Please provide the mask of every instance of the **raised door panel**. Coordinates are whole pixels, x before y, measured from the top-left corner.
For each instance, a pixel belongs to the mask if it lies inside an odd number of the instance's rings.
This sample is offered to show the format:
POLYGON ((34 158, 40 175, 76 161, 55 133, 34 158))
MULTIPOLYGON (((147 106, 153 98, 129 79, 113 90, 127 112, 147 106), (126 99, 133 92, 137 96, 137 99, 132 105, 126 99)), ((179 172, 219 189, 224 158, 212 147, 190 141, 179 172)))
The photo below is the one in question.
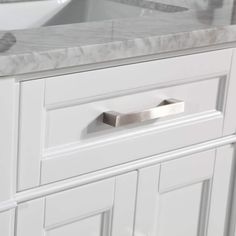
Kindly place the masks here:
POLYGON ((101 181, 76 188, 25 203, 21 204, 18 209, 17 218, 17 223, 16 236, 67 236, 74 236, 82 235, 91 236, 132 236, 133 232, 133 226, 135 206, 136 188, 136 182, 137 176, 136 172, 132 172, 119 177, 101 181))
POLYGON ((226 209, 230 178, 230 173, 232 161, 232 154, 225 159, 225 163, 222 163, 222 155, 217 156, 215 161, 215 150, 208 151, 192 155, 181 159, 168 162, 159 165, 146 168, 140 170, 139 175, 138 193, 137 202, 135 232, 135 236, 174 236, 223 236, 223 230, 225 226, 227 212, 226 209), (220 188, 222 188, 223 193, 219 193, 220 188))
POLYGON ((157 235, 161 235, 172 236, 174 235, 179 236, 194 236, 198 234, 198 224, 201 206, 201 199, 203 184, 199 183, 194 185, 175 190, 162 195, 159 200, 160 201, 159 214, 158 224, 156 229, 157 235))

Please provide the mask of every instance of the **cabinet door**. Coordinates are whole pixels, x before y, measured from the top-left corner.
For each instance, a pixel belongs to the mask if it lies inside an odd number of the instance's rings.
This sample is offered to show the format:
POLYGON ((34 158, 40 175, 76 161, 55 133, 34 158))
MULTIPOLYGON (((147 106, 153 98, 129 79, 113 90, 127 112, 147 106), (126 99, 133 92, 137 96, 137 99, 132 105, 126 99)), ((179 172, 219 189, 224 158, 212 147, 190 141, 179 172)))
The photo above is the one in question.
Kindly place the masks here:
POLYGON ((134 172, 119 177, 94 183, 56 194, 28 202, 20 205, 18 210, 16 235, 19 236, 103 236, 132 236, 133 232, 133 228, 136 188, 136 180, 137 174, 134 172))
POLYGON ((135 231, 135 236, 215 236, 223 236, 225 231, 226 214, 231 168, 232 156, 231 147, 226 147, 218 151, 214 150, 207 151, 167 162, 160 165, 150 167, 140 170, 139 175, 138 194, 137 203, 135 231))

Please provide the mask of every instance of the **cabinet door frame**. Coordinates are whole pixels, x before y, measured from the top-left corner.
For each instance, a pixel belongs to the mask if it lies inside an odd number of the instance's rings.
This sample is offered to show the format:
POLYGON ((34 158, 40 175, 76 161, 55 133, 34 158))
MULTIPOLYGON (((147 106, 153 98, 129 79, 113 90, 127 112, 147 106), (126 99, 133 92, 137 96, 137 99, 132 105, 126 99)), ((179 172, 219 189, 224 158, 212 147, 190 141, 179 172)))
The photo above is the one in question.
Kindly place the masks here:
MULTIPOLYGON (((198 225, 198 235, 205 236, 224 236, 227 230, 228 224, 228 210, 230 187, 231 174, 234 148, 230 145, 229 145, 212 150, 214 157, 214 163, 212 173, 209 172, 210 175, 203 175, 202 178, 194 178, 187 184, 203 182, 202 195, 198 225)), ((162 188, 160 179, 162 176, 161 169, 164 163, 158 165, 145 168, 139 170, 139 175, 136 216, 135 223, 135 236, 144 235, 157 236, 157 220, 159 216, 160 202, 160 197, 163 192, 172 190, 171 188, 162 188)), ((173 185, 172 191, 173 190, 179 187, 173 185)), ((179 181, 178 180, 173 179, 173 181, 179 181)), ((164 184, 168 186, 168 182, 164 184)), ((202 152, 203 154, 208 152, 202 152)), ((207 158, 207 154, 206 156, 203 158, 207 158)), ((186 158, 191 158, 191 156, 186 158)))
POLYGON ((43 236, 51 230, 71 224, 73 219, 76 219, 76 223, 84 219, 84 218, 96 216, 97 214, 102 215, 102 226, 101 236, 133 236, 134 215, 135 211, 136 194, 137 172, 135 171, 116 177, 104 180, 79 187, 27 202, 23 203, 18 206, 17 215, 16 236, 43 236), (65 210, 64 214, 61 214, 63 207, 69 205, 65 210), (77 206, 77 199, 80 204, 77 206))

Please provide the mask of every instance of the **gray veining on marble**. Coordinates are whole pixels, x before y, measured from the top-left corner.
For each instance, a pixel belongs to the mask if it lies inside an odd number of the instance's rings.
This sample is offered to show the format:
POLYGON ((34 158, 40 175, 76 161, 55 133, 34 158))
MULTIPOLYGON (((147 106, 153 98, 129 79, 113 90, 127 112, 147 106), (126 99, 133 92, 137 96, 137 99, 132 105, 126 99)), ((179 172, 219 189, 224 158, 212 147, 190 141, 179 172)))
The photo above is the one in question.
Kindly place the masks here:
POLYGON ((236 43, 236 24, 232 20, 233 4, 226 3, 219 7, 213 7, 209 4, 202 9, 193 9, 189 11, 170 13, 161 13, 150 16, 122 19, 118 19, 96 22, 91 22, 65 25, 45 27, 23 30, 18 30, 9 32, 5 31, 0 31, 0 76, 15 75, 63 68, 124 59, 135 57, 197 48, 234 42, 236 43))

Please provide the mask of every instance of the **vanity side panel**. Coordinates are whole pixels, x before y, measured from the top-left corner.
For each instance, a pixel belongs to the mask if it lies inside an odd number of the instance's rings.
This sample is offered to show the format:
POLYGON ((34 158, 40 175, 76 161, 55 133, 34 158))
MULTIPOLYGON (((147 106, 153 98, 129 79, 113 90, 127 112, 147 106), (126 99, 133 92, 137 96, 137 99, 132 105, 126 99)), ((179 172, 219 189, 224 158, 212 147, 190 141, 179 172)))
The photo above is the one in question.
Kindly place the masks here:
POLYGON ((18 83, 16 83, 14 79, 0 79, 0 140, 0 208, 1 206, 1 202, 9 200, 12 196, 15 190, 15 175, 16 151, 17 145, 16 147, 17 139, 16 141, 17 127, 18 103, 18 83))
POLYGON ((20 112, 19 124, 20 126, 19 130, 19 134, 18 173, 18 190, 28 189, 39 185, 40 177, 40 164, 42 153, 43 142, 43 138, 44 106, 44 80, 38 80, 32 81, 22 82, 20 89, 21 93, 20 104, 21 107, 20 112))

